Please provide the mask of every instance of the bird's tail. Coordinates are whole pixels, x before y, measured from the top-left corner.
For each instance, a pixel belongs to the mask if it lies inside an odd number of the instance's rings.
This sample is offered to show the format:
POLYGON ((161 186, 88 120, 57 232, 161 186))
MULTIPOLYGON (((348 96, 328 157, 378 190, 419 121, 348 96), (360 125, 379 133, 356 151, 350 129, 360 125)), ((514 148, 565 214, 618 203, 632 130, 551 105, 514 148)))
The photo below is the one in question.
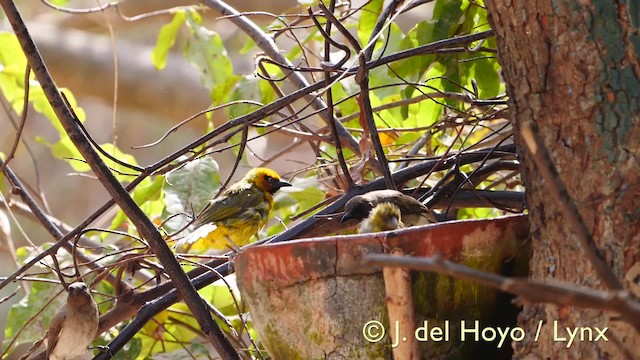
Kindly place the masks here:
POLYGON ((203 224, 197 228, 192 232, 188 235, 182 238, 177 240, 173 247, 175 249, 180 249, 188 245, 190 245, 201 239, 206 237, 206 236, 217 228, 217 225, 213 224, 203 224))

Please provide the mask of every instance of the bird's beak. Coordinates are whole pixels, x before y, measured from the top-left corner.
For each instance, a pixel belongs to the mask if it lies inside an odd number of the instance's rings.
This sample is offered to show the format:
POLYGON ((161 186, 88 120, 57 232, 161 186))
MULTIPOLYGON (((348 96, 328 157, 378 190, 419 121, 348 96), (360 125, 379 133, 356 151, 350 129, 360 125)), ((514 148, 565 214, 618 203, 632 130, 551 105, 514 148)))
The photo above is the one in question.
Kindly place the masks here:
POLYGON ((347 221, 352 219, 353 217, 351 212, 345 212, 341 219, 341 223, 345 223, 347 221))
POLYGON ((293 185, 285 181, 279 180, 276 184, 276 189, 279 189, 283 187, 289 187, 293 185))
POLYGON ((399 226, 399 220, 397 217, 393 216, 388 220, 388 224, 389 228, 393 229, 397 229, 399 226))

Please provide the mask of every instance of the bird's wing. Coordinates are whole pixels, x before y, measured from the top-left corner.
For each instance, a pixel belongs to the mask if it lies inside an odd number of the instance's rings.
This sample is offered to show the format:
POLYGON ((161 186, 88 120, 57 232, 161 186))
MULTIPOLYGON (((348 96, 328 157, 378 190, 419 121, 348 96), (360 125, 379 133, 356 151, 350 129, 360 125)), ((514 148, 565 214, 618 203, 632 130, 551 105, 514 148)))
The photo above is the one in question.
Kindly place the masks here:
POLYGON ((419 213, 424 214, 429 212, 429 210, 426 206, 416 199, 408 195, 401 193, 399 193, 394 196, 393 197, 397 200, 393 202, 403 211, 414 213, 419 213))
POLYGON ((66 309, 60 309, 55 315, 50 325, 49 329, 47 333, 47 344, 46 357, 48 360, 50 356, 56 345, 59 338, 59 335, 65 322, 67 313, 66 304, 62 306, 66 309))
POLYGON ((216 222, 240 216, 246 209, 257 207, 264 201, 265 197, 264 193, 260 190, 252 187, 245 187, 241 188, 230 189, 220 197, 212 200, 209 203, 200 213, 197 217, 195 224, 198 225, 216 222))

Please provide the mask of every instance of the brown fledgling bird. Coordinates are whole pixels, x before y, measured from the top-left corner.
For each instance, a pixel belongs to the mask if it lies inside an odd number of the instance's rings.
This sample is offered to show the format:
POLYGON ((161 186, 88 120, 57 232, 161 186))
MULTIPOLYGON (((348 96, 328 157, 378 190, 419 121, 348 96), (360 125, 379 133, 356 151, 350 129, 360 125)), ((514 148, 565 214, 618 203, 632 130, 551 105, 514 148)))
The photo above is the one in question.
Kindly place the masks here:
POLYGON ((97 305, 92 297, 86 284, 82 282, 76 282, 69 285, 66 304, 61 307, 55 315, 52 321, 47 334, 47 342, 46 359, 51 360, 70 360, 86 353, 88 347, 94 338, 98 329, 99 317, 99 313, 97 305))
POLYGON ((372 209, 379 204, 386 202, 391 203, 399 208, 404 225, 408 227, 412 226, 438 222, 437 221, 430 210, 424 205, 413 197, 406 195, 399 191, 393 190, 376 190, 360 195, 355 196, 348 201, 345 205, 345 212, 341 220, 343 223, 351 219, 355 219, 361 221, 368 217, 372 209))
POLYGON ((376 205, 370 212, 368 217, 361 222, 358 229, 358 233, 370 233, 395 230, 404 227, 401 216, 401 212, 398 206, 391 203, 386 202, 376 205))

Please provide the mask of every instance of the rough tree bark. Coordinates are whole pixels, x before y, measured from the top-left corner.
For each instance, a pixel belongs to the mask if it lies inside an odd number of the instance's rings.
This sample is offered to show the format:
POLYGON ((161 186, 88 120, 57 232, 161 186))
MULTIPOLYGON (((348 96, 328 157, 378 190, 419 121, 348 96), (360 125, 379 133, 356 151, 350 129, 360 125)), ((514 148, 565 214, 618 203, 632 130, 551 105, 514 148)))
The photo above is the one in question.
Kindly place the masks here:
MULTIPOLYGON (((552 1, 548 0, 530 1, 488 0, 486 4, 497 39, 499 55, 508 89, 511 115, 517 134, 520 125, 525 121, 535 122, 561 178, 608 263, 624 287, 639 298, 640 250, 640 72, 639 1, 570 0, 552 1)), ((515 345, 517 358, 588 359, 604 358, 619 359, 636 355, 640 345, 640 336, 633 328, 611 314, 589 309, 565 308, 549 305, 528 305, 520 315, 520 325, 530 334, 534 334, 539 320, 545 320, 538 343, 530 336, 515 345), (554 320, 562 327, 610 327, 606 334, 610 341, 576 341, 567 349, 567 342, 554 340, 554 320)), ((534 254, 531 263, 531 277, 537 279, 555 279, 569 281, 583 286, 602 287, 556 203, 551 202, 537 169, 525 148, 521 146, 522 174, 527 188, 534 254)))

